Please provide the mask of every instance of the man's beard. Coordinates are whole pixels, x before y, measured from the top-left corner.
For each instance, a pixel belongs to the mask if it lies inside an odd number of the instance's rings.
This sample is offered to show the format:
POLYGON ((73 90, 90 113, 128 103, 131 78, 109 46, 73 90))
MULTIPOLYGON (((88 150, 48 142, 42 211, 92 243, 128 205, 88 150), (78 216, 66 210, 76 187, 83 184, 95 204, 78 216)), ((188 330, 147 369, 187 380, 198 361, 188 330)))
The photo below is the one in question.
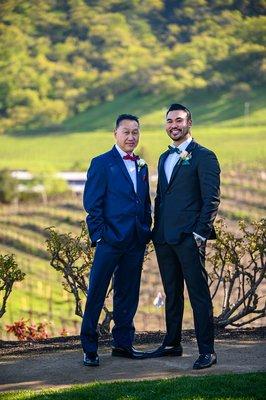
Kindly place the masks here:
POLYGON ((171 137, 174 142, 176 141, 180 141, 180 140, 185 138, 185 136, 189 133, 190 135, 190 127, 185 127, 181 129, 181 132, 179 136, 175 137, 175 135, 173 138, 171 134, 171 137))

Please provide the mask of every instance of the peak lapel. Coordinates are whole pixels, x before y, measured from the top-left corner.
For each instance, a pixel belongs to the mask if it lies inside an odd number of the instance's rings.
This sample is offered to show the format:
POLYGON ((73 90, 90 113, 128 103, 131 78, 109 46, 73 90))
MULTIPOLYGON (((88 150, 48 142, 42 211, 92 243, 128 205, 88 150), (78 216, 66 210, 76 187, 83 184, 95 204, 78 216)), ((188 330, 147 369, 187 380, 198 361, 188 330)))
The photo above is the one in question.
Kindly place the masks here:
MULTIPOLYGON (((168 185, 171 185, 172 182, 175 178, 176 177, 179 170, 182 164, 181 159, 179 159, 174 168, 172 173, 171 178, 168 185)), ((186 151, 189 153, 193 150, 196 144, 196 143, 192 138, 192 140, 189 144, 185 150, 186 151)))
POLYGON ((161 188, 162 192, 167 189, 168 184, 167 179, 164 168, 165 161, 168 155, 169 155, 169 151, 166 151, 166 152, 162 154, 159 165, 158 169, 159 179, 161 184, 161 188))

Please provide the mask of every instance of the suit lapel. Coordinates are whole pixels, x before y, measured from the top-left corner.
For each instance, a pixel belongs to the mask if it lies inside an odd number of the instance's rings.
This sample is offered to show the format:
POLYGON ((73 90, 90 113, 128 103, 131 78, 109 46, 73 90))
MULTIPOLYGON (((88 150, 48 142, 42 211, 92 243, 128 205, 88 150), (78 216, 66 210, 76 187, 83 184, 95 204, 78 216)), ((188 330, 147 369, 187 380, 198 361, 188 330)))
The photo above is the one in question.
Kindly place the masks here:
MULTIPOLYGON (((174 168, 172 172, 172 173, 168 186, 171 185, 171 184, 176 177, 180 168, 182 164, 181 159, 179 159, 174 168)), ((189 154, 193 150, 196 144, 197 143, 193 140, 192 140, 187 147, 185 151, 187 151, 189 154)))
POLYGON ((160 178, 161 190, 163 192, 165 191, 168 185, 168 184, 164 168, 165 161, 169 153, 169 151, 167 151, 161 155, 158 171, 159 177, 160 178))
POLYGON ((130 185, 134 192, 135 192, 134 186, 131 178, 124 163, 122 158, 119 153, 115 147, 116 146, 113 146, 112 151, 113 157, 114 155, 115 160, 119 165, 124 175, 128 181, 130 185))

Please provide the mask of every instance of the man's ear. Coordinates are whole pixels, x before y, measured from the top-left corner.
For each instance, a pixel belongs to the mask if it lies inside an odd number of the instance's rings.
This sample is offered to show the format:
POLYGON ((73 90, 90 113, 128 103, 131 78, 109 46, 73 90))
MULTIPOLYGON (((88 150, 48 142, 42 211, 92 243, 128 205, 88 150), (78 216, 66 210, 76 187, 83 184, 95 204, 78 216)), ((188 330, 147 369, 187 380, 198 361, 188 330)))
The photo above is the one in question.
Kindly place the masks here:
POLYGON ((114 137, 116 137, 117 129, 116 131, 116 127, 113 132, 114 133, 114 137))
POLYGON ((190 120, 192 119, 188 120, 188 126, 191 127, 192 125, 192 120, 190 120))

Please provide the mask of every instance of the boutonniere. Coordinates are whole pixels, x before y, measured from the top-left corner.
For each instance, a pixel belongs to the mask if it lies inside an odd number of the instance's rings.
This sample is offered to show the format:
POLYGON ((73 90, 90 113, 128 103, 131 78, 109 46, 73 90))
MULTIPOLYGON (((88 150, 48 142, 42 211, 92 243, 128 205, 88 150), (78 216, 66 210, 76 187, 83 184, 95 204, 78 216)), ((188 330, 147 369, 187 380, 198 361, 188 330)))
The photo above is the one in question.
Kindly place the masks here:
POLYGON ((179 162, 183 165, 189 165, 190 163, 190 159, 192 158, 192 154, 187 152, 185 149, 180 155, 180 157, 179 162))
POLYGON ((146 164, 145 160, 140 158, 140 159, 137 160, 138 172, 140 172, 141 168, 143 168, 146 164))

